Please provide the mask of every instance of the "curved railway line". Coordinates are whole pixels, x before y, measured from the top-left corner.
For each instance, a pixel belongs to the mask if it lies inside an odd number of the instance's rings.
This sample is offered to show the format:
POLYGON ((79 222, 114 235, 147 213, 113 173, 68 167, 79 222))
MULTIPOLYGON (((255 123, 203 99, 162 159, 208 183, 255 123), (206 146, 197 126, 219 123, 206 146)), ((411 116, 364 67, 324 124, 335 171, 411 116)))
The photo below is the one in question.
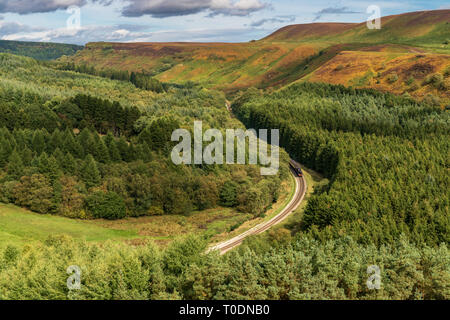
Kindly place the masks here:
POLYGON ((307 188, 307 184, 304 176, 299 178, 291 168, 291 172, 295 179, 295 192, 293 197, 286 207, 277 215, 268 221, 261 223, 247 231, 229 240, 220 243, 213 246, 208 249, 208 252, 218 250, 222 255, 234 248, 238 246, 249 236, 263 233, 264 232, 286 219, 293 211, 295 211, 303 200, 305 196, 307 188))

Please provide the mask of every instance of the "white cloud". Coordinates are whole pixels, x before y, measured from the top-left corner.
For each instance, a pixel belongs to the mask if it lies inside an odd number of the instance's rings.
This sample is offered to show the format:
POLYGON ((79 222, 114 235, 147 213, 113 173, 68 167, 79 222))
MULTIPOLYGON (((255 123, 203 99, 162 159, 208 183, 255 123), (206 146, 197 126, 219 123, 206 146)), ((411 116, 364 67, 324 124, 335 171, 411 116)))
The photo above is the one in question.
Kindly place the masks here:
POLYGON ((178 30, 163 30, 151 32, 140 31, 136 31, 135 26, 117 25, 119 26, 83 26, 78 29, 72 29, 62 28, 58 29, 38 30, 27 29, 31 32, 27 32, 26 25, 19 33, 13 33, 3 34, 2 40, 14 40, 46 42, 56 42, 78 44, 84 44, 88 42, 104 41, 109 42, 150 42, 183 41, 201 42, 202 41, 227 41, 232 37, 252 36, 253 28, 244 28, 194 29, 188 29, 181 32, 178 30))
POLYGON ((41 28, 32 27, 15 22, 12 22, 4 21, 0 19, 0 36, 4 36, 9 35, 25 32, 32 32, 44 30, 41 28))
POLYGON ((296 16, 294 15, 289 15, 285 16, 277 16, 272 18, 268 18, 262 19, 255 21, 250 24, 253 27, 259 27, 265 24, 270 23, 284 23, 284 24, 288 23, 292 23, 296 20, 296 16))
POLYGON ((220 14, 232 16, 245 16, 268 7, 268 4, 261 2, 261 0, 149 0, 129 0, 130 4, 123 9, 122 14, 129 17, 139 17, 145 15, 149 15, 158 18, 163 18, 173 16, 180 16, 198 13, 201 12, 209 12, 211 16, 220 14))

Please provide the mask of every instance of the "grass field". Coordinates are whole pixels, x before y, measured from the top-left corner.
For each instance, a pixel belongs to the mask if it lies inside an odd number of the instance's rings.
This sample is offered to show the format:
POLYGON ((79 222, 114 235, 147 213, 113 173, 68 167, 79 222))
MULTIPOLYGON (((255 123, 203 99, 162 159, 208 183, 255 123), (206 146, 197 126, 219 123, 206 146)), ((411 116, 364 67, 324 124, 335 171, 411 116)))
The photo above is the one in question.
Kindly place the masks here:
POLYGON ((163 247, 178 237, 189 234, 202 234, 209 237, 216 241, 232 236, 276 215, 290 200, 294 190, 292 179, 284 183, 280 198, 268 211, 264 218, 252 219, 252 215, 241 213, 234 209, 226 208, 217 208, 196 212, 188 216, 180 215, 172 215, 131 218, 113 221, 103 220, 77 220, 51 215, 42 215, 8 204, 0 204, 0 247, 9 244, 21 245, 35 241, 42 241, 51 235, 67 235, 76 239, 99 242, 110 240, 123 241, 137 245, 142 244, 148 241, 153 241, 163 247))
POLYGON ((8 204, 0 204, 0 247, 12 243, 20 245, 34 241, 43 241, 50 235, 67 235, 76 239, 99 242, 109 240, 125 241, 137 244, 152 240, 159 244, 164 245, 179 236, 191 233, 202 233, 206 235, 211 235, 227 231, 232 226, 243 222, 249 219, 250 215, 240 213, 227 208, 219 208, 195 213, 189 216, 172 215, 136 218, 128 218, 116 221, 96 220, 77 220, 56 216, 39 214, 8 204))
POLYGON ((82 239, 88 241, 104 241, 109 239, 116 240, 133 239, 138 237, 137 232, 130 230, 116 230, 98 226, 87 221, 82 221, 55 216, 38 214, 10 205, 0 204, 0 246, 10 243, 21 244, 29 243, 31 241, 40 241, 44 240, 50 235, 56 235, 63 234, 68 235, 77 239, 82 239))

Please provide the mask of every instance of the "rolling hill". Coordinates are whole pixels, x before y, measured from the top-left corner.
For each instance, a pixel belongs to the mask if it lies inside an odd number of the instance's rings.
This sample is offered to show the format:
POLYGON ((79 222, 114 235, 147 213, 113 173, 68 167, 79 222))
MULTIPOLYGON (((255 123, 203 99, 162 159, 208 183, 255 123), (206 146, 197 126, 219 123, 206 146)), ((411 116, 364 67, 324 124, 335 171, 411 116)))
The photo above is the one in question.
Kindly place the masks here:
POLYGON ((0 40, 0 52, 5 53, 9 53, 24 56, 30 57, 34 58, 38 60, 50 60, 59 58, 64 55, 70 56, 74 54, 79 50, 83 49, 83 46, 68 44, 37 42, 12 41, 6 40, 0 40))
POLYGON ((378 30, 369 30, 364 23, 317 23, 287 26, 260 40, 244 43, 89 43, 84 50, 78 51, 74 56, 61 59, 62 62, 73 62, 103 69, 114 69, 148 73, 165 82, 178 82, 195 81, 207 87, 223 90, 230 93, 252 86, 261 88, 274 87, 281 87, 305 78, 314 81, 323 81, 361 87, 374 87, 399 93, 409 92, 413 96, 422 97, 430 93, 447 98, 446 90, 438 90, 431 86, 423 85, 422 80, 436 72, 445 74, 445 70, 450 63, 450 10, 436 10, 407 13, 382 18, 382 28, 378 30), (415 68, 412 61, 423 54, 432 62, 418 78, 410 79, 408 68, 415 68), (385 83, 386 77, 395 71, 400 79, 395 86, 387 85, 378 85, 385 83), (383 68, 396 58, 404 62, 393 70, 383 68), (339 73, 328 71, 341 68, 345 68, 345 77, 336 77, 339 73), (342 60, 354 61, 358 67, 346 67, 348 63, 342 60), (413 81, 421 82, 411 87, 413 81))
POLYGON ((264 38, 265 41, 275 42, 280 41, 293 41, 297 42, 306 41, 329 41, 335 43, 347 43, 351 42, 370 43, 395 43, 408 44, 440 48, 444 41, 450 40, 450 10, 436 10, 432 11, 427 11, 413 12, 397 15, 388 16, 381 19, 381 24, 382 28, 379 30, 371 30, 367 28, 366 22, 360 23, 318 23, 293 25, 285 27, 264 38))

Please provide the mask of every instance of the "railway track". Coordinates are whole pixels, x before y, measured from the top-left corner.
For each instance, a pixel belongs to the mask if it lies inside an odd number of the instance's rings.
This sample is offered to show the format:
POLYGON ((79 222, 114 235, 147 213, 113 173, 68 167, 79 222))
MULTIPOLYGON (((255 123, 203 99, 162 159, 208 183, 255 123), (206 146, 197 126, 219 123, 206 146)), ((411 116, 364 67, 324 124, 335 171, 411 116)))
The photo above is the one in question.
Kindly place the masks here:
POLYGON ((229 240, 220 243, 213 246, 208 249, 208 252, 219 250, 222 255, 236 247, 240 245, 248 236, 260 234, 266 231, 272 227, 278 224, 284 220, 294 211, 295 211, 303 200, 305 196, 307 188, 306 180, 302 177, 298 177, 291 168, 291 172, 295 179, 296 186, 294 196, 285 208, 277 215, 268 221, 264 222, 241 234, 229 240))

